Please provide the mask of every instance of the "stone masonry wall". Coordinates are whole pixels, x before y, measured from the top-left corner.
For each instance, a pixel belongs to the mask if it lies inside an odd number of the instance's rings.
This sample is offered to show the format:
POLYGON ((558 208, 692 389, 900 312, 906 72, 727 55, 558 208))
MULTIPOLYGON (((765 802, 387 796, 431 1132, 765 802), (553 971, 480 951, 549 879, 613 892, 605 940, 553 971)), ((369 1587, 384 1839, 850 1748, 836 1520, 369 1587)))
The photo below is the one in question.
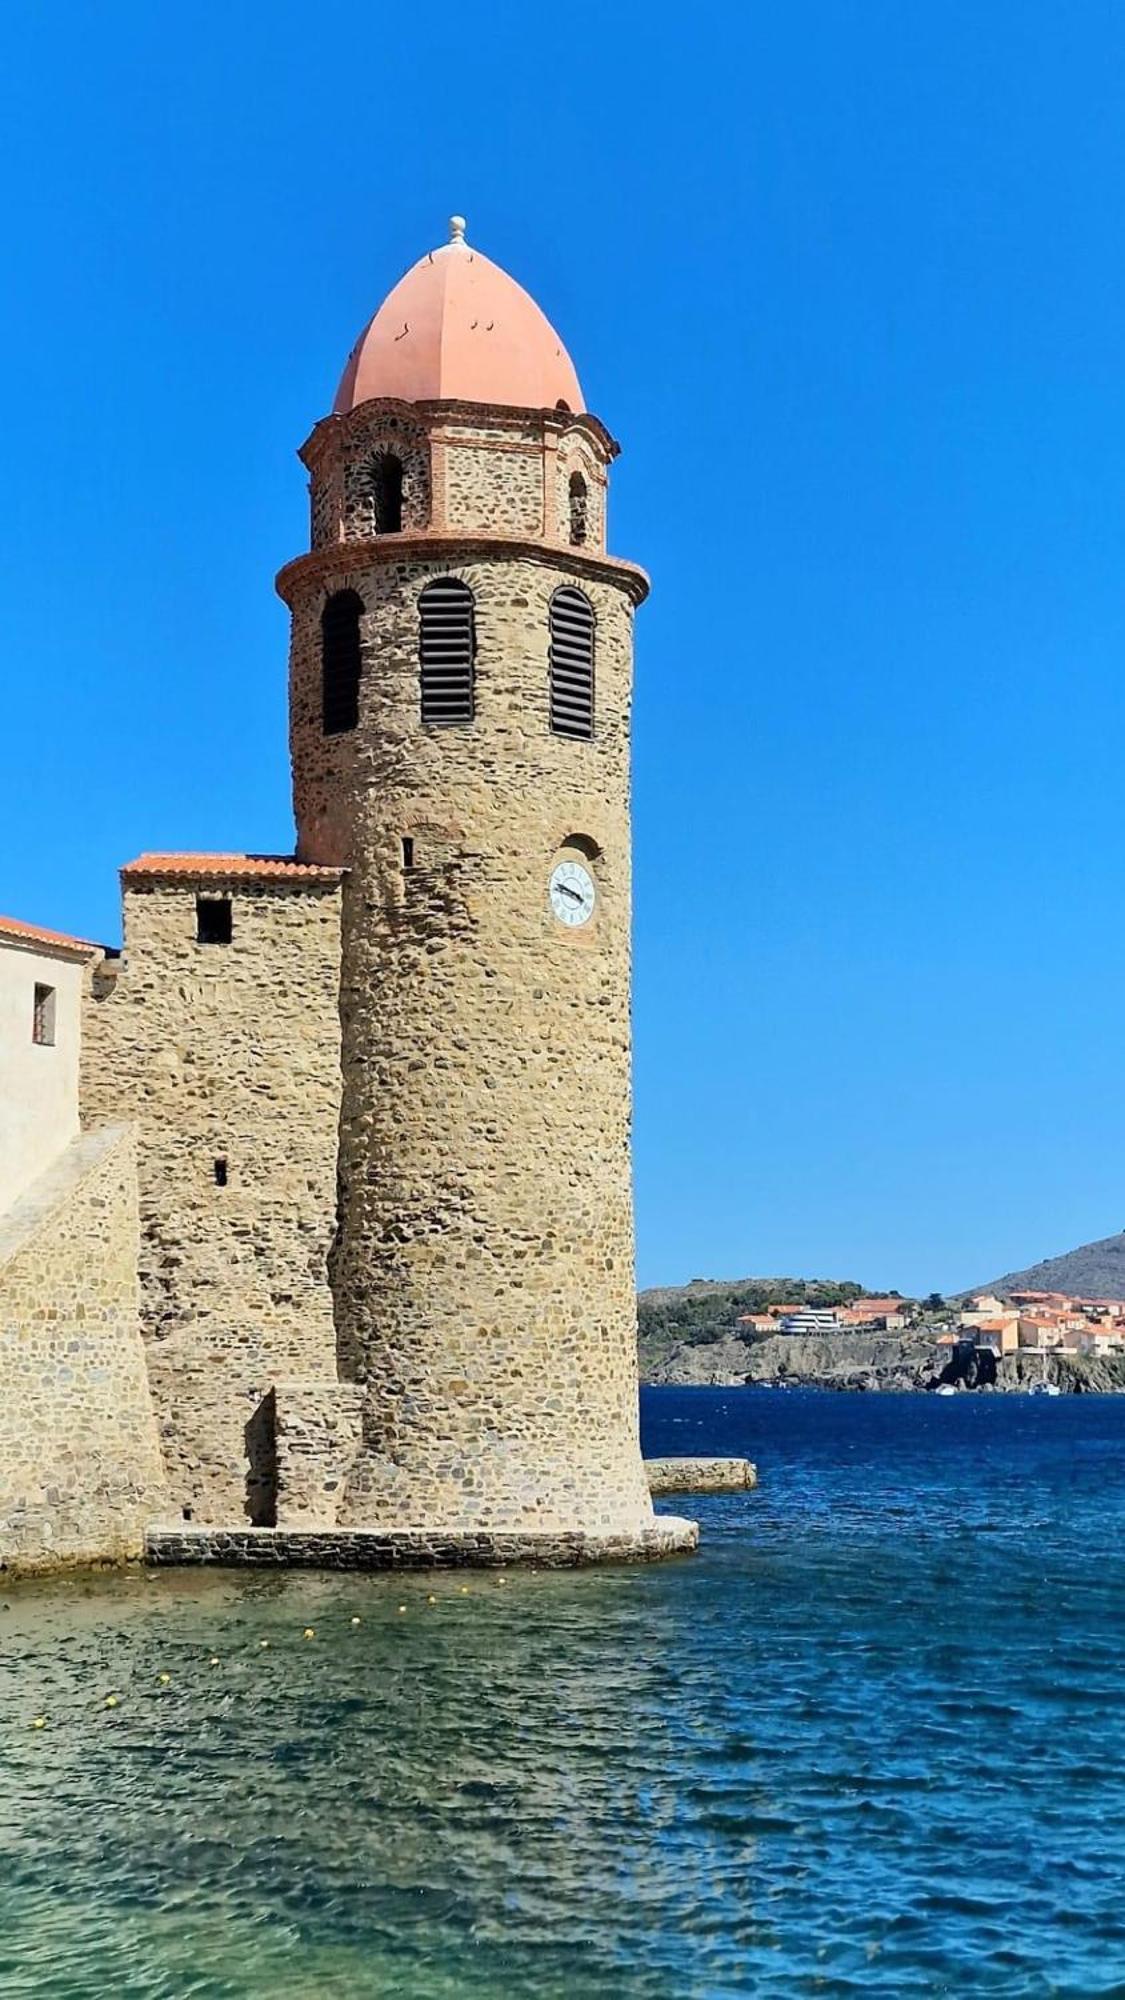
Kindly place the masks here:
POLYGON ((606 466, 617 447, 595 419, 556 412, 508 409, 453 403, 410 405, 392 398, 368 401, 347 414, 334 415, 316 427, 301 454, 310 471, 312 546, 315 551, 362 540, 375 532, 370 475, 375 454, 393 450, 403 465, 403 535, 467 531, 525 537, 567 546, 570 540, 569 478, 577 470, 586 481, 588 526, 585 547, 594 554, 605 552, 606 466))
POLYGON ((338 1004, 340 933, 339 888, 208 880, 145 881, 126 886, 126 955, 117 981, 100 974, 87 1001, 83 1034, 82 1109, 87 1126, 129 1116, 139 1125, 142 1324, 176 1515, 217 1522, 272 1518, 275 1472, 269 1391, 278 1379, 331 1380, 335 1375, 335 1329, 326 1265, 335 1227, 337 1133, 341 1090, 338 1004), (233 937, 229 946, 196 943, 196 894, 233 896, 233 937), (219 1161, 225 1161, 226 1186, 216 1182, 219 1161))
POLYGON ((495 531, 539 537, 543 532, 544 504, 543 448, 541 440, 517 441, 503 432, 460 433, 446 447, 445 519, 449 529, 486 527, 495 531))
POLYGON ((138 1320, 137 1267, 138 1214, 133 1131, 116 1127, 78 1140, 0 1221, 0 1566, 17 1569, 134 1556, 142 1552, 144 1527, 165 1505, 164 1478, 138 1320))
POLYGON ((652 1517, 638 1446, 630 1138, 630 928, 629 731, 632 653, 632 595, 607 565, 581 575, 525 552, 438 562, 404 546, 332 578, 358 589, 366 604, 359 727, 346 738, 325 739, 320 731, 318 621, 324 588, 313 574, 287 584, 294 610, 291 697, 295 798, 302 855, 351 864, 344 897, 342 1010, 344 1087, 341 1139, 342 1236, 332 1259, 343 1373, 366 1386, 362 1449, 338 1510, 341 1527, 638 1534, 652 1517), (465 728, 423 730, 419 721, 417 595, 426 580, 445 573, 463 577, 476 596, 476 722, 465 728), (597 737, 588 744, 551 735, 548 722, 547 605, 562 582, 587 589, 597 615, 597 737), (548 875, 564 851, 584 859, 598 881, 599 911, 584 930, 566 930, 549 909, 548 875), (403 837, 415 839, 414 866, 404 866, 403 837))
POLYGON ((280 1384, 275 1393, 275 1425, 277 1460, 277 1524, 285 1530, 335 1526, 341 1497, 362 1445, 363 1388, 351 1383, 280 1384))

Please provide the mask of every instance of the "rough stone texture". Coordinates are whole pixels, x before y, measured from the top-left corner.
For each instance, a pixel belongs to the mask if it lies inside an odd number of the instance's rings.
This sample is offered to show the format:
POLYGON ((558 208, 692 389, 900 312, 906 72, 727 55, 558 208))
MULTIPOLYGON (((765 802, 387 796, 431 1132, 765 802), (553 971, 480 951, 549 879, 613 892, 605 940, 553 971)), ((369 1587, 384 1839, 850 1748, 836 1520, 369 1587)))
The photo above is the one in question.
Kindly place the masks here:
POLYGON ((168 1504, 137 1314, 137 1191, 132 1130, 116 1128, 74 1140, 58 1161, 0 1220, 0 1567, 16 1569, 125 1557, 141 1553, 144 1522, 168 1504))
POLYGON ((275 1392, 277 1492, 277 1525, 283 1529, 332 1528, 336 1523, 341 1492, 361 1450, 364 1391, 358 1384, 336 1383, 280 1384, 275 1392))
POLYGON ((142 1324, 175 1516, 151 1544, 161 1559, 392 1565, 534 1560, 552 1564, 645 1557, 694 1546, 693 1524, 655 1518, 639 1451, 630 1141, 630 880, 629 757, 633 611, 648 586, 639 571, 604 556, 605 468, 617 448, 595 418, 569 413, 382 401, 319 424, 302 455, 312 474, 313 551, 286 568, 278 584, 292 609, 291 738, 300 859, 349 872, 343 885, 177 865, 126 870, 125 959, 93 968, 84 1012, 83 1117, 88 1126, 127 1116, 139 1122, 142 1324), (467 727, 422 728, 419 700, 418 595, 430 578, 458 575, 476 598, 476 716, 467 727), (596 729, 589 743, 550 734, 547 604, 561 583, 586 591, 596 618, 596 729), (320 623, 326 592, 353 587, 364 602, 358 727, 326 738, 322 729, 320 623), (597 881, 597 912, 584 928, 567 929, 550 911, 548 877, 561 858, 580 859, 597 881), (372 465, 392 448, 404 462, 402 531, 374 534, 372 465), (232 897, 231 943, 197 943, 196 895, 232 897), (579 468, 588 484, 586 541, 570 547, 569 478, 579 468))
POLYGON ((743 1490, 756 1487, 758 1483, 757 1467, 745 1458, 702 1458, 685 1456, 645 1459, 644 1464, 651 1494, 725 1492, 743 1490))
POLYGON ((587 532, 584 546, 595 555, 606 549, 606 466, 618 448, 600 423, 588 415, 438 402, 413 405, 389 398, 367 401, 348 413, 332 415, 317 426, 301 453, 309 469, 312 548, 317 551, 368 538, 375 530, 370 468, 377 453, 394 450, 404 464, 402 533, 477 531, 565 544, 570 543, 569 479, 579 471, 587 484, 587 532))
POLYGON ((654 1560, 694 1550, 699 1540, 696 1523, 662 1514, 633 1533, 594 1535, 580 1532, 530 1533, 391 1531, 379 1533, 363 1531, 307 1532, 254 1528, 228 1531, 154 1525, 146 1532, 146 1558, 154 1564, 323 1568, 339 1570, 426 1570, 439 1568, 502 1567, 527 1563, 550 1569, 619 1561, 654 1560))
POLYGON ((344 1088, 340 1155, 341 1231, 332 1259, 343 1374, 367 1385, 363 1452, 348 1480, 338 1517, 342 1526, 635 1531, 650 1515, 638 1444, 630 1155, 629 768, 633 583, 595 562, 582 580, 597 614, 596 740, 575 743, 549 733, 546 631, 550 593, 573 574, 534 554, 437 563, 421 550, 366 548, 346 573, 365 603, 359 728, 330 740, 320 732, 319 581, 309 572, 295 584, 290 717, 301 858, 345 862, 342 1001, 344 1088), (476 720, 464 728, 423 730, 418 716, 418 592, 431 577, 453 573, 470 585, 476 602, 476 720), (599 911, 582 931, 563 928, 549 909, 548 875, 562 851, 584 858, 598 881, 599 911), (403 836, 414 838, 414 867, 403 867, 403 836))
POLYGON ((336 1367, 335 1328, 326 1265, 335 1225, 340 1073, 338 887, 182 879, 126 886, 126 956, 117 980, 94 980, 84 1020, 82 1082, 84 1123, 91 1125, 128 1115, 139 1123, 142 1323, 174 1504, 204 1521, 271 1520, 274 1506, 274 1446, 267 1395, 278 1379, 333 1380, 336 1367), (222 895, 233 896, 233 937, 229 946, 196 943, 195 894, 222 895), (217 1159, 227 1161, 227 1186, 216 1185, 217 1159))
MULTIPOLYGON (((594 418, 434 403, 412 407, 430 434, 434 533, 358 539, 343 519, 343 545, 291 564, 278 582, 292 610, 291 741, 300 857, 344 867, 340 1228, 332 1262, 341 1375, 364 1388, 361 1450, 345 1480, 336 1519, 343 1528, 637 1535, 653 1518, 638 1445, 630 1160, 629 907, 629 745, 633 608, 645 589, 636 572, 601 558, 605 466, 616 447, 594 418), (423 730, 419 714, 418 595, 427 581, 455 574, 475 593, 476 719, 467 727, 423 730), (587 590, 597 621, 595 741, 574 743, 549 732, 548 600, 561 583, 587 590), (320 615, 326 590, 344 586, 362 597, 360 719, 355 731, 325 739, 320 725, 320 615), (597 878, 598 911, 587 928, 569 931, 552 916, 546 888, 554 861, 580 857, 597 878), (564 563, 553 550, 569 541, 568 479, 575 468, 589 478, 591 539, 564 563)), ((373 403, 318 426, 303 453, 317 490, 346 493, 357 431, 370 438, 398 406, 373 403)))
POLYGON ((446 447, 445 522, 450 531, 487 525, 490 529, 538 538, 544 531, 544 466, 542 445, 529 424, 522 440, 511 436, 511 428, 462 432, 446 447))

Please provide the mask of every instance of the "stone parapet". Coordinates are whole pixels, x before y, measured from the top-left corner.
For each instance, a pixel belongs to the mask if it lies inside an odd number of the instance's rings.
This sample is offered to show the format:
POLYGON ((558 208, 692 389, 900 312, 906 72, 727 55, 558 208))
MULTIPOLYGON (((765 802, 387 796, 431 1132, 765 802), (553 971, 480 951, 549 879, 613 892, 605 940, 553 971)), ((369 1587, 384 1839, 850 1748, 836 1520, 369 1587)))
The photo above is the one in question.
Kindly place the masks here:
POLYGON ((698 1524, 675 1516, 655 1516, 650 1526, 633 1534, 597 1535, 572 1532, 495 1534, 483 1533, 309 1531, 257 1528, 208 1529, 155 1523, 146 1532, 145 1551, 149 1562, 162 1565, 207 1565, 227 1567, 298 1567, 356 1571, 423 1570, 442 1568, 503 1568, 520 1565, 548 1568, 565 1568, 604 1563, 645 1561, 693 1551, 698 1543, 698 1524))
POLYGON ((734 1457, 707 1458, 684 1456, 645 1459, 644 1466, 652 1495, 675 1493, 695 1494, 746 1490, 758 1486, 758 1473, 754 1463, 744 1458, 734 1457))

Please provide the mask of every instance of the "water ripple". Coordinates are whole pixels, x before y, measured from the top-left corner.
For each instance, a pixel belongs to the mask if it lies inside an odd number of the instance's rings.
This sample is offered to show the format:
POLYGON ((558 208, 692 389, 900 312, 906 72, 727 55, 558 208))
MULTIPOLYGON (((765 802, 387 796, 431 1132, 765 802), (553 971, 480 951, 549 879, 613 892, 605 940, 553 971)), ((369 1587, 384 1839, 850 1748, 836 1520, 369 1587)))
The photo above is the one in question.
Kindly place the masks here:
POLYGON ((142 1575, 9 1590, 0 1618, 0 1993, 63 2000, 114 1990, 124 2000, 339 2000, 390 1994, 416 2000, 721 2000, 730 1995, 1125 1995, 1125 1726, 1118 1644, 1125 1577, 1125 1402, 833 1397, 668 1391, 647 1405, 650 1448, 750 1451, 766 1473, 760 1491, 701 1502, 706 1542, 697 1561, 615 1573, 431 1579, 142 1575))

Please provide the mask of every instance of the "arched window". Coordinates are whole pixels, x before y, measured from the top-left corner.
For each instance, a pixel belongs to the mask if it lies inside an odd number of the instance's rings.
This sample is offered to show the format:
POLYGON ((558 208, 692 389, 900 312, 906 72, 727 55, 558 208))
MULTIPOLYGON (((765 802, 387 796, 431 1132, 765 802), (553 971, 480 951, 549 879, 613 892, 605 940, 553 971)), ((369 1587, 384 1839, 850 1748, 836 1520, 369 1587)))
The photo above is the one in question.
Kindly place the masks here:
POLYGON ((572 545, 583 545, 587 539, 588 515, 588 495, 586 481, 582 474, 576 471, 569 476, 569 537, 572 545))
POLYGON ((327 599, 321 617, 322 707, 323 734, 334 735, 350 731, 357 726, 361 660, 360 651, 360 619, 364 606, 359 594, 350 589, 336 592, 327 599))
POLYGON ((375 534, 398 533, 402 528, 403 470, 402 461, 396 453, 382 450, 374 458, 371 468, 371 492, 375 534))
POLYGON ((466 584, 455 578, 441 578, 425 586, 419 598, 420 626, 419 652, 422 724, 436 727, 470 723, 474 720, 474 673, 475 637, 473 593, 466 584))
POLYGON ((554 591, 549 608, 549 700, 551 732, 572 738, 591 739, 594 733, 594 677, 595 619, 592 604, 582 592, 569 586, 554 591))

